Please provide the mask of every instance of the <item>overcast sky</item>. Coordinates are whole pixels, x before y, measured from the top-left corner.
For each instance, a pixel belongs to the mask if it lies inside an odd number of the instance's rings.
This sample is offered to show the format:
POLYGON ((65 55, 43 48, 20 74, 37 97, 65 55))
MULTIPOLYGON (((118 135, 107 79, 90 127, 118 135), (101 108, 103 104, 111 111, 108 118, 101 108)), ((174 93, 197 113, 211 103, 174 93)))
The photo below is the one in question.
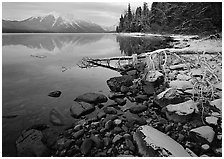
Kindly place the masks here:
MULTIPOLYGON (((106 3, 100 2, 47 2, 3 2, 2 5, 2 15, 3 19, 10 20, 23 20, 28 18, 32 16, 36 16, 45 15, 51 12, 55 12, 62 15, 72 15, 77 19, 81 19, 91 21, 104 26, 111 26, 118 23, 121 12, 122 14, 127 8, 128 2, 104 2, 106 3)), ((136 10, 136 7, 141 6, 143 5, 143 1, 139 1, 135 2, 130 2, 132 10, 136 10)), ((150 6, 150 3, 147 4, 150 6)))

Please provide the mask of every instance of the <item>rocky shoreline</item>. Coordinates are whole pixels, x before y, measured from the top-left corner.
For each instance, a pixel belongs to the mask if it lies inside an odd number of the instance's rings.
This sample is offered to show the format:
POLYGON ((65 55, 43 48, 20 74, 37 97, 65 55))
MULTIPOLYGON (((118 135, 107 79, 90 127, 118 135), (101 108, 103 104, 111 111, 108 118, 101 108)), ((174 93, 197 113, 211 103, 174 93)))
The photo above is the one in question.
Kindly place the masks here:
MULTIPOLYGON (((79 120, 67 128, 61 133, 47 125, 43 124, 35 125, 28 129, 23 131, 21 135, 16 141, 17 153, 18 156, 57 156, 61 157, 70 156, 82 157, 80 156, 103 157, 135 157, 139 156, 148 157, 154 156, 159 157, 165 156, 184 157, 199 156, 222 157, 222 102, 221 55, 217 53, 215 57, 205 54, 199 56, 183 56, 168 52, 162 52, 146 58, 146 60, 137 60, 134 56, 131 64, 126 64, 121 66, 120 71, 121 76, 109 78, 106 82, 111 92, 109 95, 94 92, 86 93, 75 98, 73 104, 70 109, 71 116, 79 120)), ((60 125, 60 118, 57 112, 52 112, 52 121, 56 124, 60 125)), ((59 97, 63 92, 58 91, 48 94, 52 97, 59 97)), ((187 43, 184 47, 188 47, 187 43)))

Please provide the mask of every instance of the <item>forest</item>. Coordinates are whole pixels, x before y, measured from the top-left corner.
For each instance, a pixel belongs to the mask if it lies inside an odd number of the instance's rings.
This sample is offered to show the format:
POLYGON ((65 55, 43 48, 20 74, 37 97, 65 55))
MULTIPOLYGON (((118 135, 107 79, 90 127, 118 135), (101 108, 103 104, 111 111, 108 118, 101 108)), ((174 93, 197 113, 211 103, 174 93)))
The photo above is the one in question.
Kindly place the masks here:
POLYGON ((124 14, 121 14, 119 24, 116 28, 116 32, 142 32, 159 33, 198 34, 212 34, 221 32, 222 24, 222 3, 220 2, 160 2, 153 2, 150 9, 146 2, 144 2, 142 7, 140 6, 133 10, 130 4, 128 4, 128 7, 124 14))

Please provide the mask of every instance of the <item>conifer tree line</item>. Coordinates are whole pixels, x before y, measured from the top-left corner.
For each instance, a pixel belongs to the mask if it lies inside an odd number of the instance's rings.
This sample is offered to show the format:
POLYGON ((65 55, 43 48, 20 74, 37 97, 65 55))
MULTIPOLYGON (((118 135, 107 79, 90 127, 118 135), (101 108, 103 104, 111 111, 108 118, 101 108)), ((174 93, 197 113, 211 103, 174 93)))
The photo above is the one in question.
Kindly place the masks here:
POLYGON ((128 8, 126 12, 123 14, 121 14, 119 25, 119 26, 116 27, 116 31, 119 32, 144 32, 148 30, 149 30, 149 19, 150 11, 146 2, 144 2, 143 5, 143 7, 137 7, 134 13, 133 11, 132 13, 130 3, 128 4, 128 8))
POLYGON ((222 2, 153 2, 149 10, 148 5, 145 1, 142 7, 138 7, 132 11, 129 3, 128 7, 124 14, 121 14, 119 24, 116 29, 117 32, 141 32, 162 33, 167 33, 190 34, 207 34, 214 33, 222 31, 222 2))

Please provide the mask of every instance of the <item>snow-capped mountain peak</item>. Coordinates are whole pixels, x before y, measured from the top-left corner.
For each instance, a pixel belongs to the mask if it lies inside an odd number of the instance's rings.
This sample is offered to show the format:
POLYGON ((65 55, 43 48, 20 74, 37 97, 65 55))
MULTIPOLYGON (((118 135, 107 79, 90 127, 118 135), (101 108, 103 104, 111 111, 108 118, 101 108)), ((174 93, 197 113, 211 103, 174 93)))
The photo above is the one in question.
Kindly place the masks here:
MULTIPOLYGON (((103 28, 100 26, 92 22, 88 22, 83 20, 79 20, 75 19, 73 15, 70 14, 66 15, 61 15, 55 12, 52 12, 47 14, 39 16, 34 16, 22 21, 18 21, 21 22, 16 24, 18 25, 14 28, 12 29, 21 30, 30 30, 34 30, 37 32, 105 32, 103 28), (21 28, 19 27, 21 24, 21 28)), ((10 26, 11 27, 12 25, 8 24, 13 22, 8 21, 4 21, 4 26, 6 26, 6 28, 10 26)))

